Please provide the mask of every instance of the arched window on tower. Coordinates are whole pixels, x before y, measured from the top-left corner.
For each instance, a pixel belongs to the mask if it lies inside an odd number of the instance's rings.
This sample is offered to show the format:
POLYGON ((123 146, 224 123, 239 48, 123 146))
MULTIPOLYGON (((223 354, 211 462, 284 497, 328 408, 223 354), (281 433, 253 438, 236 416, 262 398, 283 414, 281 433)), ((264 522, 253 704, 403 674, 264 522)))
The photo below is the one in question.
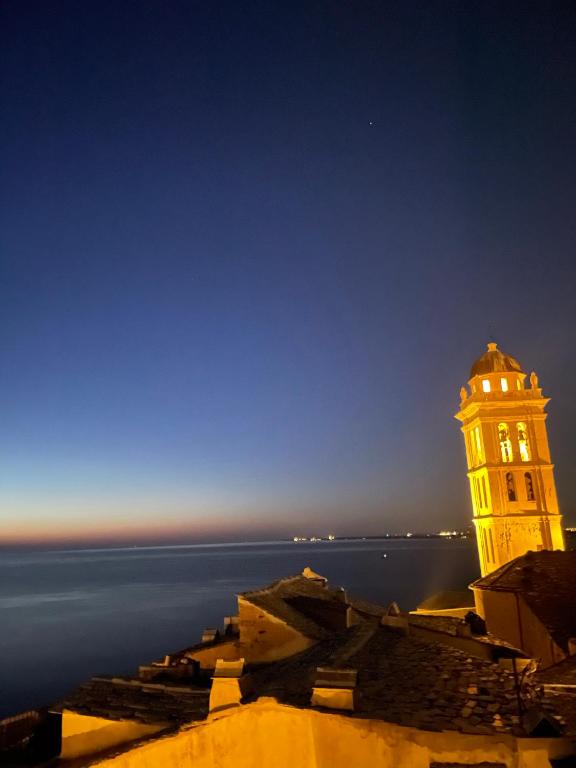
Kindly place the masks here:
POLYGON ((498 426, 498 435, 502 460, 504 463, 508 463, 512 461, 512 447, 508 425, 505 423, 500 423, 498 426))
POLYGON ((529 444, 528 440, 526 424, 524 422, 520 422, 516 424, 517 428, 518 438, 519 451, 521 460, 526 462, 530 460, 529 444))
POLYGON ((530 472, 524 473, 527 501, 535 501, 535 496, 533 484, 532 476, 530 472))
POLYGON ((508 500, 513 502, 516 501, 516 493, 515 489, 514 478, 511 472, 506 473, 506 486, 507 490, 508 500))

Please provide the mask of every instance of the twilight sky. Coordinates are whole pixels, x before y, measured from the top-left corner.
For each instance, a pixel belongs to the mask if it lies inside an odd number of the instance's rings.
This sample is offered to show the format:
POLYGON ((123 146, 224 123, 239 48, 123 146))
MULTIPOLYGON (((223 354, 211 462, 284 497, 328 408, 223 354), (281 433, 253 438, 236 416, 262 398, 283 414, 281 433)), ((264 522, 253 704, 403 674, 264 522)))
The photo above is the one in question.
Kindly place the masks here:
POLYGON ((462 439, 454 414, 471 364, 492 334, 502 348, 539 373, 544 392, 551 396, 549 427, 561 506, 569 524, 576 522, 576 479, 574 465, 576 346, 576 12, 571 2, 321 0, 198 2, 191 0, 4 0, 0 8, 0 541, 184 541, 335 532, 342 535, 463 527, 471 518, 462 439))

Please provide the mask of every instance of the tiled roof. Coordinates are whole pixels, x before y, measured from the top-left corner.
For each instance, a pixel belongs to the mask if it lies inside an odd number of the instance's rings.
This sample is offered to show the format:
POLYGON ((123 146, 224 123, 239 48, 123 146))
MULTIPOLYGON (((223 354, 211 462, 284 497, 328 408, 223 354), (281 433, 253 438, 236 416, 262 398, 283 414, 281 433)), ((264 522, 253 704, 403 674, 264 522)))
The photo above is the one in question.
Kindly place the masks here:
POLYGON ((299 575, 277 581, 263 589, 242 593, 240 597, 283 621, 306 636, 318 640, 328 637, 330 633, 329 629, 322 625, 320 615, 312 618, 310 610, 305 612, 295 605, 300 600, 319 601, 331 605, 344 614, 346 610, 345 595, 342 590, 331 589, 314 580, 299 575))
POLYGON ((347 603, 357 612, 367 617, 381 618, 383 616, 387 614, 387 608, 369 601, 349 596, 347 599, 347 603))
POLYGON ((429 616, 425 614, 419 614, 408 614, 407 618, 410 625, 453 636, 457 636, 461 627, 466 626, 465 622, 460 618, 448 616, 429 616))
MULTIPOLYGON (((321 577, 313 578, 298 575, 279 580, 261 589, 241 593, 239 597, 257 607, 283 621, 304 635, 314 640, 322 640, 328 638, 335 630, 323 617, 322 606, 330 608, 333 614, 340 614, 341 625, 344 626, 347 606, 351 607, 367 621, 376 621, 386 614, 386 608, 366 600, 348 597, 342 589, 329 588, 321 577)), ((193 658, 195 652, 210 646, 215 647, 220 644, 228 644, 232 641, 240 642, 236 637, 223 636, 218 642, 200 643, 172 654, 172 664, 185 657, 193 658)))
POLYGON ((480 734, 511 733, 522 735, 518 714, 513 674, 495 665, 443 644, 415 639, 387 628, 366 627, 362 625, 338 636, 333 637, 292 658, 272 664, 253 673, 256 696, 274 696, 281 702, 301 707, 309 707, 317 667, 346 667, 358 670, 355 711, 347 714, 353 717, 367 717, 428 730, 450 730, 480 734))
POLYGON ((147 724, 162 723, 175 725, 205 718, 208 712, 208 704, 209 690, 189 685, 146 683, 140 680, 125 678, 95 677, 80 686, 56 706, 57 710, 67 709, 82 714, 106 718, 112 720, 133 720, 147 724))
POLYGON ((576 735, 576 695, 568 693, 568 694, 557 691, 546 691, 543 701, 560 717, 560 721, 564 730, 564 735, 574 738, 576 735))
POLYGON ((535 678, 538 683, 544 685, 565 685, 576 686, 576 654, 568 657, 562 661, 552 666, 536 672, 535 678))
MULTIPOLYGON (((446 616, 411 613, 407 615, 409 625, 452 637, 464 637, 480 644, 488 645, 496 651, 498 656, 511 657, 526 657, 525 652, 502 639, 488 632, 484 634, 465 634, 461 630, 469 625, 464 619, 446 616)), ((437 639, 442 642, 441 638, 437 639)))
POLYGON ((576 579, 576 551, 541 551, 528 553, 515 559, 493 572, 473 583, 473 588, 513 592, 521 595, 528 606, 546 628, 555 642, 567 652, 569 639, 576 636, 576 590, 574 586, 576 579))

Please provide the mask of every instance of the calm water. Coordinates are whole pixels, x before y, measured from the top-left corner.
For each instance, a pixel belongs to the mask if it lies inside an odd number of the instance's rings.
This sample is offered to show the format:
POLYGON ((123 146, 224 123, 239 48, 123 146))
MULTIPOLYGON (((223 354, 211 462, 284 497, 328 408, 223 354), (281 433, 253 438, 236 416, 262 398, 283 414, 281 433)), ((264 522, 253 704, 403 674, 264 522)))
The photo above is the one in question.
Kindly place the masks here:
POLYGON ((385 603, 395 599, 403 609, 411 609, 422 599, 440 589, 460 589, 478 576, 475 542, 434 540, 371 540, 311 544, 273 543, 53 552, 0 552, 0 716, 52 701, 89 676, 100 673, 131 673, 140 664, 197 642, 203 627, 219 626, 223 616, 235 612, 235 594, 301 571, 308 564, 335 584, 345 586, 352 594, 385 603))

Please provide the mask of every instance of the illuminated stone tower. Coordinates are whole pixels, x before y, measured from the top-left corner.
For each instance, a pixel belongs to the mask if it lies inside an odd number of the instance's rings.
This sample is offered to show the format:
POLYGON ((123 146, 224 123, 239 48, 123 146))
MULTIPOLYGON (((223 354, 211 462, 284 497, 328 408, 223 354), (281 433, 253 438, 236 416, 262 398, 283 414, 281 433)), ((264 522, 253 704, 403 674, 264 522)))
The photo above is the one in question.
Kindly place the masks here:
POLYGON ((462 387, 460 411, 455 415, 461 422, 464 435, 475 526, 482 576, 529 550, 565 549, 547 435, 545 406, 550 400, 543 396, 535 372, 530 375, 530 389, 524 387, 525 375, 517 361, 499 350, 496 343, 488 343, 488 350, 472 365, 468 389, 462 387))

